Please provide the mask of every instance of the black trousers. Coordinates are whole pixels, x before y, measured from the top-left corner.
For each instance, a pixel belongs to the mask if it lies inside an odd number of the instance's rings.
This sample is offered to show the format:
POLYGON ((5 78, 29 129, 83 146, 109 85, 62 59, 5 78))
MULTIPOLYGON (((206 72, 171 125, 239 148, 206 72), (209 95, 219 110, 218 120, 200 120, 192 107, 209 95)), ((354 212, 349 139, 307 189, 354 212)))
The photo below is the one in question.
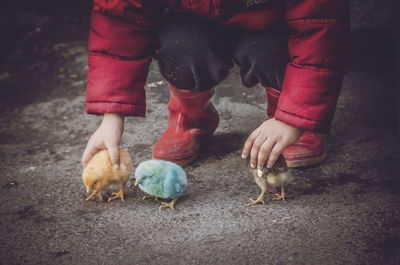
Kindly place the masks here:
POLYGON ((224 80, 235 63, 241 68, 240 73, 243 86, 252 87, 259 83, 264 86, 281 90, 285 69, 289 59, 287 42, 289 37, 287 26, 283 24, 276 25, 265 31, 249 30, 229 27, 185 13, 170 13, 165 16, 164 25, 158 33, 155 45, 153 57, 158 61, 161 74, 166 80, 179 89, 188 90, 195 92, 204 91, 214 87, 224 80))

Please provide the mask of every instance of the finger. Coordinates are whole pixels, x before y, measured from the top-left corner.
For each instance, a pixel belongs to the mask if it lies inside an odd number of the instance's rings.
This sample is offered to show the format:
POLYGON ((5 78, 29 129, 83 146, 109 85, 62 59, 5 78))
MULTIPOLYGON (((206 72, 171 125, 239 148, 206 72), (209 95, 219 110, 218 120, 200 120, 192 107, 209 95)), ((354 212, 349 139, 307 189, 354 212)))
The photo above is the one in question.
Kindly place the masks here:
POLYGON ((275 144, 270 153, 267 164, 267 168, 271 168, 277 160, 281 154, 285 146, 278 142, 278 143, 275 144))
POLYGON ((93 145, 89 143, 88 144, 85 149, 81 160, 82 165, 84 168, 87 164, 92 158, 99 150, 98 148, 93 145))
POLYGON ((253 144, 260 132, 260 131, 261 130, 257 129, 253 131, 247 139, 244 146, 242 153, 242 158, 247 158, 248 154, 249 155, 251 148, 253 145, 253 144))
POLYGON ((115 169, 119 169, 120 161, 119 146, 114 144, 106 146, 108 150, 110 158, 111 163, 112 165, 115 169))
POLYGON ((270 139, 272 138, 268 138, 262 145, 258 153, 258 161, 257 168, 260 169, 264 168, 265 163, 272 149, 276 143, 277 142, 270 139))
POLYGON ((253 168, 255 168, 257 164, 258 156, 259 151, 262 145, 267 139, 267 137, 261 134, 260 134, 254 142, 254 143, 252 146, 250 156, 250 166, 253 168))

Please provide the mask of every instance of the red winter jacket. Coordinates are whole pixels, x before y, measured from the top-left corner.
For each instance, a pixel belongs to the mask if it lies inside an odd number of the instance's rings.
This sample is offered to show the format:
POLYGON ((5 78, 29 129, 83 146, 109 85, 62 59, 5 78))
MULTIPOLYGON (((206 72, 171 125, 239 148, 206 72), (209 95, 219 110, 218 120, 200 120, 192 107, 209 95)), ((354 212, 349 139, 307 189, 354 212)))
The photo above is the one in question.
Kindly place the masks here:
POLYGON ((88 62, 89 67, 88 76, 86 108, 87 112, 92 114, 113 113, 135 116, 145 116, 145 94, 144 87, 147 77, 151 60, 149 47, 153 39, 164 8, 182 12, 189 12, 224 24, 253 29, 265 29, 278 20, 285 19, 292 32, 289 42, 289 51, 291 60, 287 67, 282 90, 275 118, 293 126, 311 131, 327 133, 332 119, 341 85, 346 54, 347 38, 349 28, 348 17, 348 0, 177 0, 94 0, 94 8, 92 12, 88 62))

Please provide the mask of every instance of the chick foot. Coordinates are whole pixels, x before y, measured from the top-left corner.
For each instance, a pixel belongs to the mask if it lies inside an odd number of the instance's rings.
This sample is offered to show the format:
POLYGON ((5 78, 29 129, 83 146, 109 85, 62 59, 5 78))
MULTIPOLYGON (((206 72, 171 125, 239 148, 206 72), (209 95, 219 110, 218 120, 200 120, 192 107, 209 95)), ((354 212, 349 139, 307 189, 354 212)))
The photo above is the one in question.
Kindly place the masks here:
POLYGON ((250 206, 258 204, 265 204, 265 200, 264 202, 263 197, 260 198, 260 197, 256 200, 255 200, 251 198, 249 198, 252 202, 247 205, 250 206))
POLYGON ((283 185, 281 187, 281 194, 276 193, 272 199, 273 200, 281 200, 285 201, 286 198, 292 197, 292 195, 288 195, 285 193, 283 185))
POLYGON ((250 206, 258 204, 265 204, 265 200, 264 202, 263 198, 255 200, 251 198, 249 198, 252 202, 247 205, 250 206))
POLYGON ((123 193, 119 192, 113 192, 112 195, 114 196, 110 197, 109 196, 108 202, 109 202, 115 199, 120 198, 121 198, 121 201, 125 201, 124 198, 124 197, 123 193))
POLYGON ((102 192, 97 190, 93 192, 86 200, 91 200, 89 199, 93 198, 97 193, 98 195, 101 200, 103 200, 102 193, 102 192))
POLYGON ((277 194, 279 193, 275 194, 273 198, 270 200, 281 200, 285 201, 286 197, 287 198, 293 197, 293 195, 289 195, 285 193, 283 194, 277 194))
POLYGON ((178 199, 173 199, 170 203, 162 202, 160 207, 159 208, 159 209, 168 208, 172 208, 170 209, 174 210, 174 206, 177 200, 178 199))
POLYGON ((264 195, 266 191, 262 191, 258 198, 255 200, 251 198, 249 198, 252 202, 247 205, 249 206, 258 204, 262 203, 260 204, 265 204, 264 197, 264 195))
POLYGON ((121 187, 119 192, 113 192, 112 195, 114 196, 110 197, 109 196, 108 202, 109 202, 115 199, 120 198, 121 198, 122 201, 125 201, 124 198, 125 185, 124 183, 121 187))
POLYGON ((121 198, 121 201, 125 202, 123 201, 125 201, 124 197, 124 193, 122 192, 113 192, 112 194, 113 196, 109 198, 108 197, 108 202, 109 202, 118 198, 121 198))
POLYGON ((153 195, 144 195, 142 199, 144 200, 153 198, 155 201, 158 201, 158 197, 153 195))

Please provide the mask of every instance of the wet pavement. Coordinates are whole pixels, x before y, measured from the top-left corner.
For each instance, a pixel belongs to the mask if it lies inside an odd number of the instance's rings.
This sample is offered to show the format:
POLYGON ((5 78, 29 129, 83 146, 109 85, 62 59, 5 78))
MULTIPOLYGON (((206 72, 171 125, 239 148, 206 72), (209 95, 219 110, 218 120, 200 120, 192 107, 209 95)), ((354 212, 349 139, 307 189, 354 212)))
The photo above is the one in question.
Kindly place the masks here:
MULTIPOLYGON (((174 210, 158 210, 159 202, 141 200, 143 194, 129 182, 125 202, 104 203, 99 200, 85 201, 87 195, 81 179, 80 159, 87 140, 99 124, 101 118, 85 114, 86 47, 89 24, 88 4, 64 0, 60 5, 46 8, 26 6, 1 17, 14 17, 15 28, 0 28, 6 32, 16 33, 3 44, 0 65, 0 201, 0 264, 276 264, 400 264, 400 138, 396 135, 391 57, 392 53, 390 1, 352 1, 352 62, 346 75, 331 131, 327 137, 328 157, 321 165, 303 169, 291 170, 291 182, 287 184, 287 191, 294 196, 286 201, 269 201, 274 192, 267 193, 268 204, 248 207, 249 198, 258 195, 259 189, 248 172, 246 162, 239 157, 246 136, 265 119, 265 96, 262 87, 246 89, 241 84, 237 67, 233 70, 229 78, 217 87, 213 102, 221 117, 220 124, 214 137, 209 140, 196 161, 185 168, 188 175, 188 187, 174 210)), ((147 86, 147 118, 127 118, 122 146, 130 152, 135 166, 151 157, 152 147, 167 126, 168 88, 157 70, 157 64, 152 64, 147 86)))

